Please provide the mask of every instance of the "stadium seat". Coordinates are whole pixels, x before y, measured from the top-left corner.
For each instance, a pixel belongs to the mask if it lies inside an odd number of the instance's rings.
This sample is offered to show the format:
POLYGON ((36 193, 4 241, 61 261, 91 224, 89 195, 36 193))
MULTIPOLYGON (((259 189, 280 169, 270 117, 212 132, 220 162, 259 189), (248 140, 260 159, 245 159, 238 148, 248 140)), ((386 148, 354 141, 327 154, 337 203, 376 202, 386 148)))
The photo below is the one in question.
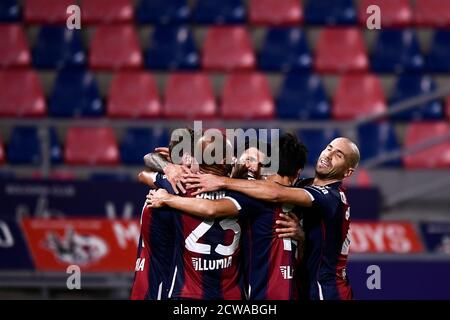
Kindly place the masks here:
POLYGON ((172 118, 190 118, 194 119, 205 118, 211 118, 217 115, 217 107, 211 82, 207 75, 202 73, 173 73, 169 78, 165 88, 165 93, 164 116, 172 118))
POLYGON ((312 57, 309 49, 307 45, 306 35, 298 28, 275 28, 267 31, 264 44, 259 57, 259 68, 268 71, 299 71, 310 70, 312 66, 312 57))
POLYGON ((31 70, 8 70, 4 71, 0 71, 0 117, 42 117, 46 115, 46 103, 43 89, 40 81, 36 73, 31 70))
POLYGON ((162 24, 178 24, 185 23, 189 22, 191 12, 189 7, 188 0, 141 0, 136 13, 139 23, 162 24))
POLYGON ((145 118, 156 117, 161 114, 161 105, 157 87, 155 80, 151 74, 140 71, 122 71, 115 75, 110 86, 107 113, 108 117, 115 118, 145 118))
POLYGON ((198 69, 200 62, 200 58, 196 48, 192 33, 188 27, 182 26, 166 26, 155 28, 152 37, 149 50, 146 59, 147 68, 161 70, 174 69, 198 69))
POLYGON ((38 131, 36 127, 21 126, 13 128, 11 135, 10 140, 7 147, 7 159, 10 164, 23 165, 39 165, 41 161, 41 145, 40 140, 38 135, 38 131))
POLYGON ((315 67, 316 71, 324 73, 348 72, 357 71, 365 71, 369 68, 369 63, 367 55, 366 47, 359 29, 355 28, 326 28, 320 33, 318 41, 316 51, 315 67))
POLYGON ((0 138, 0 165, 4 164, 5 162, 5 158, 6 158, 5 154, 4 147, 2 140, 0 138))
POLYGON ((356 14, 356 10, 353 4, 353 0, 307 0, 305 6, 305 21, 307 24, 324 25, 348 25, 355 24, 357 20, 356 14))
POLYGON ((81 11, 82 23, 89 24, 123 23, 133 22, 134 18, 134 9, 132 0, 81 0, 81 11))
POLYGON ((97 29, 92 39, 89 60, 91 67, 98 70, 113 70, 121 68, 141 68, 143 64, 143 59, 137 35, 133 25, 100 25, 97 29))
POLYGON ((371 65, 373 70, 380 73, 394 73, 421 71, 424 66, 424 58, 421 53, 418 41, 415 32, 409 29, 407 30, 382 30, 379 34, 375 47, 372 53, 371 65))
POLYGON ((446 101, 446 116, 449 121, 450 119, 450 95, 448 95, 446 101))
POLYGON ((450 27, 450 0, 416 0, 415 9, 415 20, 416 24, 420 27, 450 27))
POLYGON ((374 114, 385 112, 387 108, 385 95, 379 78, 373 74, 349 74, 342 76, 338 83, 334 98, 332 113, 334 119, 345 120, 349 120, 374 114))
POLYGON ((38 68, 43 69, 60 69, 66 67, 75 67, 84 66, 86 62, 86 54, 83 47, 81 35, 81 32, 77 30, 69 30, 65 27, 59 26, 43 26, 40 30, 37 38, 36 45, 33 50, 33 65, 38 68))
POLYGON ((18 67, 29 66, 31 62, 31 56, 26 36, 20 24, 0 24, 0 68, 5 67, 18 67))
POLYGON ((20 20, 21 16, 21 12, 20 7, 17 1, 18 0, 4 0, 0 2, 0 22, 4 23, 7 22, 16 22, 20 20))
POLYGON ((282 1, 276 0, 250 0, 249 5, 249 23, 256 25, 281 26, 292 25, 300 25, 303 21, 303 9, 300 1, 294 0, 286 0, 282 1))
POLYGON ((450 73, 450 62, 449 58, 450 54, 450 30, 437 30, 434 34, 433 40, 432 44, 431 49, 427 57, 427 70, 433 72, 446 73, 450 73))
MULTIPOLYGON (((370 123, 358 127, 358 144, 360 151, 361 161, 364 165, 364 161, 370 160, 391 152, 399 151, 400 147, 396 135, 394 126, 388 122, 382 122, 380 123, 370 123)), ((383 166, 392 166, 396 167, 401 166, 402 162, 400 158, 394 160, 390 160, 381 164, 383 166)))
MULTIPOLYGON (((406 74, 399 77, 395 86, 390 105, 397 103, 410 98, 433 92, 437 89, 437 85, 431 77, 417 74, 410 75, 406 74)), ((406 110, 390 116, 394 120, 406 121, 425 120, 444 119, 444 111, 443 104, 440 100, 435 100, 421 105, 421 107, 416 107, 411 110, 406 110)))
POLYGON ((195 7, 193 11, 193 19, 195 23, 202 24, 226 24, 245 23, 246 17, 246 9, 244 4, 242 0, 198 0, 195 7))
MULTIPOLYGON (((438 144, 404 156, 403 159, 405 167, 409 169, 424 169, 435 168, 450 169, 450 140, 447 140, 438 144)), ((444 136, 448 136, 450 133, 450 128, 448 122, 442 122, 428 123, 413 123, 409 125, 406 131, 404 147, 408 150, 408 148, 413 148, 423 143, 427 143, 431 139, 435 139, 444 136)))
POLYGON ((62 164, 63 162, 63 151, 57 135, 57 133, 54 127, 49 128, 50 148, 50 160, 52 164, 62 164))
POLYGON ((130 128, 126 130, 120 147, 122 163, 129 165, 142 165, 144 155, 148 153, 153 152, 156 147, 167 146, 169 141, 169 137, 166 131, 161 129, 135 128, 130 128))
POLYGON ((104 109, 95 77, 92 73, 82 70, 61 70, 56 79, 49 101, 49 113, 51 116, 62 117, 89 116, 99 116, 104 114, 104 109))
POLYGON ((301 74, 288 74, 283 82, 277 101, 277 117, 284 119, 319 120, 328 119, 330 118, 331 108, 328 102, 321 79, 317 75, 301 74))
POLYGON ((222 118, 235 119, 273 119, 275 112, 275 107, 270 87, 267 78, 262 73, 233 73, 228 76, 225 82, 222 97, 221 112, 222 118))
POLYGON ((256 63, 252 43, 246 28, 237 26, 235 27, 212 27, 207 31, 206 38, 204 42, 202 62, 203 68, 211 70, 223 71, 241 69, 253 69, 256 63))
POLYGON ((26 23, 37 24, 66 24, 67 19, 70 15, 67 12, 67 8, 72 5, 77 4, 77 2, 73 0, 25 0, 24 3, 24 17, 26 23))
POLYGON ((70 165, 114 165, 118 164, 120 159, 118 146, 114 132, 111 128, 103 127, 73 127, 68 129, 64 154, 65 162, 70 165))
POLYGON ((410 26, 413 22, 413 11, 409 0, 361 0, 360 2, 358 14, 360 26, 366 26, 369 18, 373 13, 367 13, 367 8, 370 6, 375 5, 380 8, 381 26, 382 28, 389 27, 405 27, 410 26))
POLYGON ((133 180, 131 176, 127 173, 126 172, 120 173, 97 172, 96 172, 91 174, 89 178, 91 181, 108 182, 120 182, 129 181, 133 180))
POLYGON ((298 135, 302 142, 307 146, 308 150, 307 166, 315 166, 320 154, 331 141, 335 138, 339 136, 339 131, 332 129, 302 129, 304 130, 299 130, 298 135))

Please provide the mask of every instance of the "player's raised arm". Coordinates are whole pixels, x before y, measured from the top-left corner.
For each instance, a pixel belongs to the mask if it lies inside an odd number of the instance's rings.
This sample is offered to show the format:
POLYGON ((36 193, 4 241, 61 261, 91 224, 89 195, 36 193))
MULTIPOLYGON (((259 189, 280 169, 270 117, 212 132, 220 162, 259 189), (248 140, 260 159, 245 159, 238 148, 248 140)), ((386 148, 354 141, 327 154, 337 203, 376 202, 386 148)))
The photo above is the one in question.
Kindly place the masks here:
POLYGON ((158 208, 166 205, 172 208, 197 216, 205 218, 215 218, 229 216, 235 216, 239 214, 239 209, 233 201, 229 199, 210 200, 206 199, 182 197, 170 194, 165 189, 160 189, 156 191, 151 190, 147 197, 146 204, 153 208, 158 208))
POLYGON ((190 184, 190 188, 199 188, 194 194, 222 189, 227 189, 243 193, 253 198, 265 201, 289 203, 300 206, 308 207, 312 205, 312 199, 309 193, 302 189, 285 187, 273 182, 267 181, 251 181, 240 179, 235 179, 224 177, 220 177, 207 174, 201 174, 197 175, 189 175, 186 179, 186 183, 190 184))

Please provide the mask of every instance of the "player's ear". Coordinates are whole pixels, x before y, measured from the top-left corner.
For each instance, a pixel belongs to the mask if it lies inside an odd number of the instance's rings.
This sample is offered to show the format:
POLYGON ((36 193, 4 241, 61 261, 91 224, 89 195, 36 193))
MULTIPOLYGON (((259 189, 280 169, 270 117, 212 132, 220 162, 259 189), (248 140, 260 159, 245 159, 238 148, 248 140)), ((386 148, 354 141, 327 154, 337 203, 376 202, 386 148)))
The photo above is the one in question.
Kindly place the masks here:
POLYGON ((353 173, 355 169, 354 168, 351 168, 347 169, 347 170, 345 174, 344 173, 344 178, 346 178, 350 177, 353 173))

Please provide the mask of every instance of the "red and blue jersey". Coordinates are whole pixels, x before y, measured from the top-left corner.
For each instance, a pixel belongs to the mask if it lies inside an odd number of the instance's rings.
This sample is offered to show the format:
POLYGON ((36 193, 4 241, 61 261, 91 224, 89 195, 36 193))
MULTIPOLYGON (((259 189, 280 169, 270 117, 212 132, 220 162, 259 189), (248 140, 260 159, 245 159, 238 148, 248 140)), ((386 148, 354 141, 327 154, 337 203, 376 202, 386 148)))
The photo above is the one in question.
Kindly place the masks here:
POLYGON ((294 270, 296 264, 297 248, 297 242, 289 238, 280 239, 275 231, 278 225, 274 222, 279 218, 280 213, 288 213, 292 207, 285 206, 278 204, 259 202, 259 206, 248 215, 246 220, 247 224, 246 232, 243 239, 245 267, 246 271, 246 279, 248 300, 293 300, 297 298, 297 294, 296 285, 293 278, 294 270))
MULTIPOLYGON (((135 275, 131 292, 131 299, 136 300, 156 300, 167 299, 169 289, 171 272, 173 269, 173 259, 175 238, 174 229, 174 218, 171 211, 166 208, 152 209, 144 205, 141 215, 141 232, 139 241, 135 271, 135 275)), ((155 185, 172 191, 170 183, 159 173, 155 179, 155 185)))
POLYGON ((305 234, 305 246, 304 257, 306 265, 305 267, 307 275, 309 298, 314 300, 325 299, 323 300, 336 299, 353 299, 353 294, 346 273, 346 267, 350 241, 349 236, 350 214, 350 209, 345 194, 341 188, 341 183, 337 182, 324 186, 318 186, 312 185, 303 187, 309 194, 312 200, 312 207, 301 209, 303 214, 303 226, 305 234))

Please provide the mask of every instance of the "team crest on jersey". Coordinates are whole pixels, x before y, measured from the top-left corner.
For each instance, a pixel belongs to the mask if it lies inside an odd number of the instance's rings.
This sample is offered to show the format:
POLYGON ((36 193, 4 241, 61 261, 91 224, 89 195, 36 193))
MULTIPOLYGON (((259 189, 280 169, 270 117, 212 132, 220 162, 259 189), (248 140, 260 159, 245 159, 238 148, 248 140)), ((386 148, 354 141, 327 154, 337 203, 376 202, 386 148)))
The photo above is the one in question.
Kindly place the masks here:
POLYGON ((283 279, 288 280, 288 279, 292 279, 293 277, 294 270, 293 269, 291 266, 280 266, 280 269, 283 279))

